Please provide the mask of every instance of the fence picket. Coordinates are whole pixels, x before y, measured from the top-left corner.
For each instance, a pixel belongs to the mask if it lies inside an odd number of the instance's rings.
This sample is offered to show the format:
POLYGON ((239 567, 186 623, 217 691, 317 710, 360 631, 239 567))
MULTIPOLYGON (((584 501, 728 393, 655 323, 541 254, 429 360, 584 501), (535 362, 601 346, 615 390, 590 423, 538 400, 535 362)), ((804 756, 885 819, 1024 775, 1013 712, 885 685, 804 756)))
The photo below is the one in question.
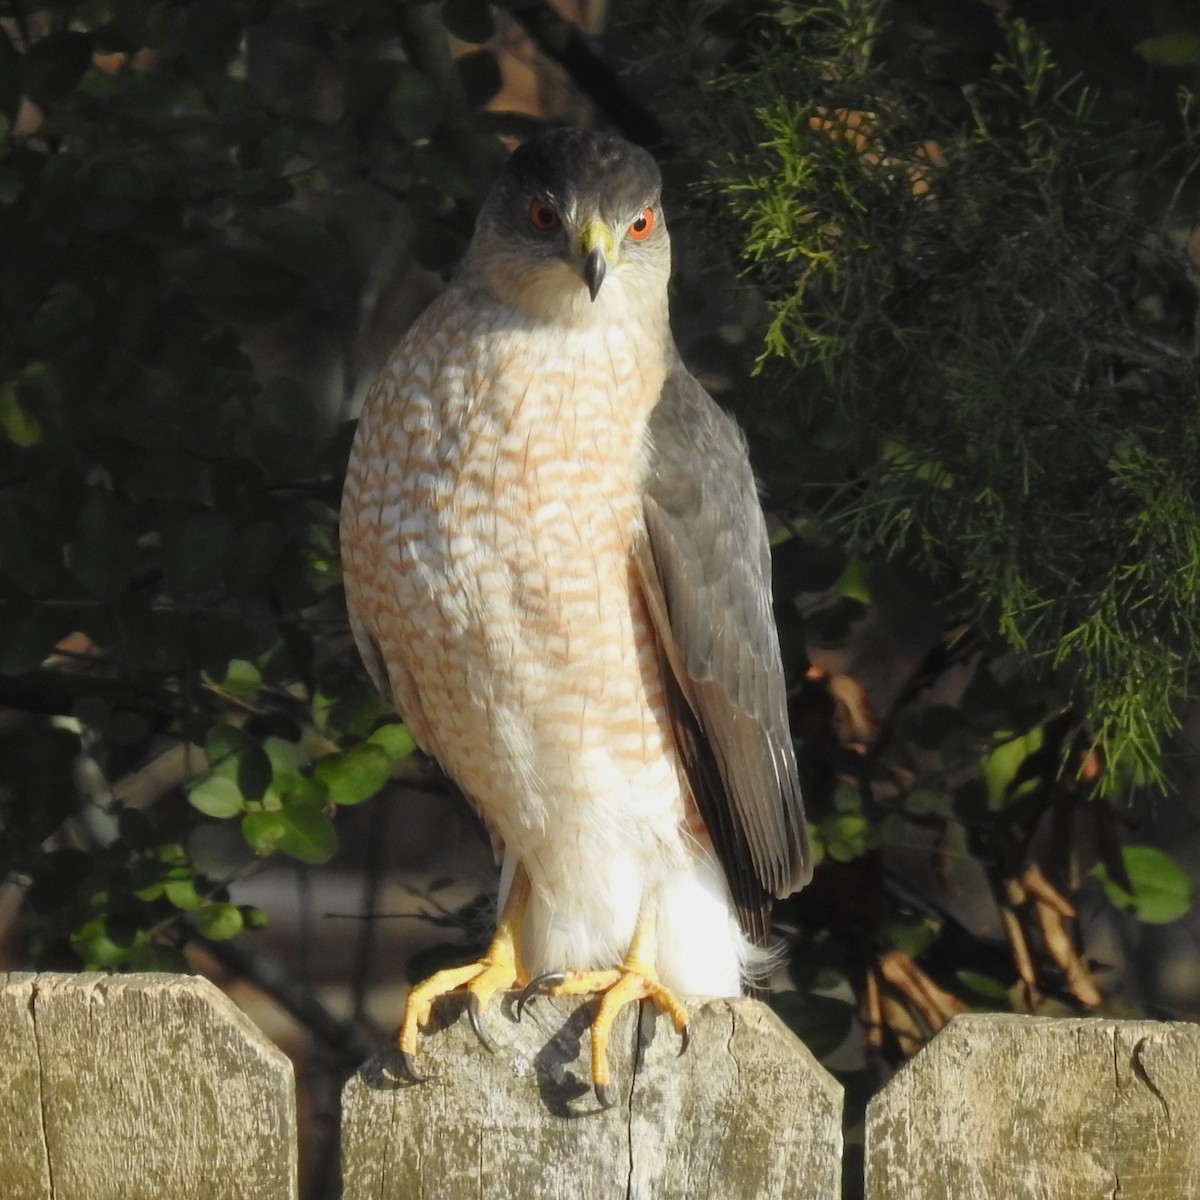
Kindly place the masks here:
POLYGON ((423 1084, 404 1083, 391 1050, 376 1056, 348 1083, 343 1096, 343 1200, 681 1200, 834 1200, 840 1193, 841 1089, 767 1007, 753 1000, 691 1001, 692 1045, 681 1058, 670 1023, 659 1017, 638 1069, 633 1068, 636 1016, 632 1008, 620 1015, 610 1050, 617 1104, 601 1112, 589 1087, 588 1023, 593 1006, 576 1001, 539 998, 518 1025, 497 1008, 486 1015, 487 1029, 499 1046, 494 1054, 483 1049, 463 1015, 423 1039, 421 1065, 433 1078, 423 1084))
POLYGON ((872 1099, 867 1112, 866 1195, 869 1200, 1149 1200, 1196 1200, 1200 1195, 1200 1026, 1143 1021, 1028 1017, 992 1014, 958 1016, 872 1099))
POLYGON ((117 975, 0 974, 0 1197, 11 1200, 292 1200, 296 1195, 297 1142, 292 1068, 286 1057, 213 985, 200 977, 161 974, 117 975))

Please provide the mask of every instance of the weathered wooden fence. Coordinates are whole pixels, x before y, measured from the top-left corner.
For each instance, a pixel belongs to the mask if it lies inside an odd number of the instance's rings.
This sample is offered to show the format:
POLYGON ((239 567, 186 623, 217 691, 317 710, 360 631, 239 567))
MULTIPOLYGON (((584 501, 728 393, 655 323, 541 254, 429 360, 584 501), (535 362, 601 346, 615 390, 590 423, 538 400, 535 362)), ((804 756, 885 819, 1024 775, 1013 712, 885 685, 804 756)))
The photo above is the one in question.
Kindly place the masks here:
MULTIPOLYGON (((587 1084, 587 1012, 574 1002, 539 999, 518 1026, 498 1011, 487 1016, 497 1052, 486 1052, 461 1018, 424 1039, 421 1062, 435 1078, 420 1086, 403 1082, 387 1049, 365 1064, 344 1089, 343 1144, 344 1200, 692 1200, 831 1200, 840 1194, 841 1090, 765 1006, 746 1000, 694 1005, 692 1047, 682 1059, 665 1021, 649 1034, 635 1067, 636 1013, 624 1014, 611 1050, 620 1102, 599 1112, 587 1084)), ((296 1121, 291 1067, 282 1054, 212 985, 193 976, 0 975, 0 1200, 285 1200, 296 1195, 296 1121)), ((968 1015, 957 1019, 871 1102, 867 1118, 866 1195, 877 1200, 1200 1200, 1200 1025, 968 1015)))

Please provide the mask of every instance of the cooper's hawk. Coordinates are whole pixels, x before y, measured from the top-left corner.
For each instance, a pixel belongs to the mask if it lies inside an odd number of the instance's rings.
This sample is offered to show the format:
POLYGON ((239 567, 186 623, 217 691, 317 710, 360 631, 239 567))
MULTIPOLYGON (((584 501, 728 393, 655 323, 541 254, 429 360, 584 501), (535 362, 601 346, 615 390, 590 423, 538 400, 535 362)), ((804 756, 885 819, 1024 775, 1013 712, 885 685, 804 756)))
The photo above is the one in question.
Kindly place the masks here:
POLYGON ((342 507, 341 537, 350 620, 363 658, 424 749, 436 758, 478 809, 503 859, 497 937, 480 963, 440 973, 412 990, 398 1039, 408 1069, 434 997, 465 987, 474 1020, 496 990, 516 985, 569 994, 603 993, 592 1033, 593 1082, 606 1103, 608 1029, 622 1003, 649 997, 686 1033, 686 1011, 672 993, 734 996, 762 962, 770 896, 785 896, 808 882, 811 867, 771 605, 766 530, 741 434, 682 365, 668 325, 669 238, 660 205, 661 175, 649 154, 612 135, 555 129, 517 148, 484 203, 471 244, 452 283, 409 330, 368 396, 355 439, 342 507))

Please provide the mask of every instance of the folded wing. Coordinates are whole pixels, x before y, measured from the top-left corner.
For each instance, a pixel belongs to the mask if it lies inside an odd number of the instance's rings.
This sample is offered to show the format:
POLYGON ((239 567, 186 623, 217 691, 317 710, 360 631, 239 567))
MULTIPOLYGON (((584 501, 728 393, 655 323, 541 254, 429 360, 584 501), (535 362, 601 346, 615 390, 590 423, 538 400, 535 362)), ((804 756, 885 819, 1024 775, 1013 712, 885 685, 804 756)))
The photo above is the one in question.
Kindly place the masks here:
POLYGON ((768 896, 783 897, 801 888, 811 878, 811 858, 789 725, 780 649, 771 606, 770 555, 766 528, 741 431, 681 365, 670 374, 650 421, 650 467, 643 498, 646 536, 638 548, 639 573, 664 656, 676 738, 700 812, 720 857, 747 933, 761 941, 766 931, 768 896))

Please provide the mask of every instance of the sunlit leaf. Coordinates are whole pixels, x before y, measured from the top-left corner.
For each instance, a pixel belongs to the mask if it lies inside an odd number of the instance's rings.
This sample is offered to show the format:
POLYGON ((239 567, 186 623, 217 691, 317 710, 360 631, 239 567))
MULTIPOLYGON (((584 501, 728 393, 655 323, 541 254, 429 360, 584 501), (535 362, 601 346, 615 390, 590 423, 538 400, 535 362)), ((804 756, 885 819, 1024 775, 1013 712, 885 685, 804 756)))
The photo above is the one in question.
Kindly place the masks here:
POLYGON ((990 1001, 1007 1003, 1009 999, 1008 990, 1003 984, 989 976, 967 969, 962 969, 955 972, 955 977, 962 985, 978 995, 990 1001))
POLYGON ((838 583, 838 589, 844 597, 868 605, 871 601, 870 566, 858 557, 851 557, 847 563, 838 583))
POLYGON ((306 863, 320 863, 328 860, 336 849, 337 839, 333 825, 318 805, 296 805, 276 811, 249 813, 243 818, 243 833, 248 843, 263 855, 279 851, 306 863))
POLYGON ((255 663, 242 659, 232 659, 229 663, 225 673, 218 686, 223 690, 245 698, 252 698, 263 684, 261 672, 255 663))
POLYGON ((219 819, 225 819, 236 815, 241 812, 244 806, 244 800, 241 789, 233 779, 219 775, 210 775, 193 786, 188 792, 188 799, 192 806, 208 816, 219 819))
POLYGON ((330 800, 340 805, 355 805, 375 794, 390 778, 392 758, 382 746, 369 741, 319 761, 314 768, 314 777, 327 788, 330 800))
POLYGON ((396 722, 390 722, 373 731, 367 738, 368 742, 382 747, 393 761, 408 757, 417 750, 416 743, 406 725, 396 722))
POLYGON ((1001 809, 1010 798, 1025 794, 1038 786, 1037 778, 1020 778, 1022 769, 1029 757, 1040 749, 1044 740, 1043 728, 1038 726, 1024 734, 1003 741, 981 759, 980 768, 986 791, 988 807, 992 810, 1001 809))
POLYGON ((1190 909, 1192 901, 1192 883, 1188 875, 1175 859, 1160 849, 1148 846, 1125 846, 1121 851, 1123 863, 1132 891, 1113 879, 1103 864, 1097 864, 1090 873, 1102 883, 1106 894, 1113 905, 1147 924, 1166 924, 1179 918, 1190 909))
POLYGON ((100 970, 118 967, 128 958, 129 946, 121 944, 108 936, 105 917, 93 918, 71 936, 70 941, 73 948, 83 961, 87 969, 100 970))
POLYGON ((243 916, 238 906, 228 903, 213 903, 200 908, 193 916, 197 928, 202 935, 213 940, 225 940, 233 937, 242 931, 244 925, 243 916))
POLYGON ((177 908, 184 910, 194 910, 199 908, 203 901, 195 886, 195 880, 189 874, 186 878, 166 881, 163 886, 163 892, 169 902, 177 908))

